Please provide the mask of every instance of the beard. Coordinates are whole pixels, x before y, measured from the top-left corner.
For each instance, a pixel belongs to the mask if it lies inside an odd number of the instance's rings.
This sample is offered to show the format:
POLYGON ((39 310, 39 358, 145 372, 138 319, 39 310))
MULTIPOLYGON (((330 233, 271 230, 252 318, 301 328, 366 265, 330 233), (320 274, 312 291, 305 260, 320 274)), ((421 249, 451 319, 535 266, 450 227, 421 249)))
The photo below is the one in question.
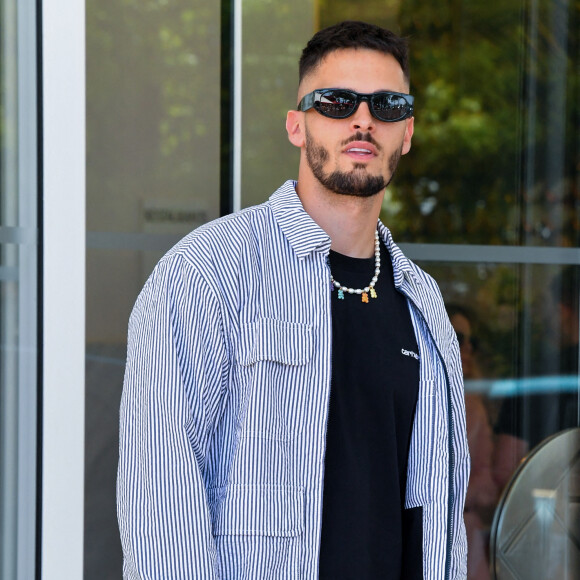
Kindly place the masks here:
MULTIPOLYGON (((372 197, 386 188, 392 179, 401 156, 402 150, 402 145, 389 157, 388 166, 390 174, 388 181, 384 175, 372 175, 368 173, 366 164, 355 163, 351 171, 344 171, 336 170, 330 173, 324 172, 324 166, 330 157, 328 150, 321 145, 315 143, 310 133, 306 131, 306 141, 305 145, 307 162, 313 174, 322 186, 331 191, 338 194, 359 197, 372 197)), ((344 143, 355 141, 366 141, 372 143, 380 150, 380 146, 375 142, 370 133, 363 134, 359 132, 344 143)))

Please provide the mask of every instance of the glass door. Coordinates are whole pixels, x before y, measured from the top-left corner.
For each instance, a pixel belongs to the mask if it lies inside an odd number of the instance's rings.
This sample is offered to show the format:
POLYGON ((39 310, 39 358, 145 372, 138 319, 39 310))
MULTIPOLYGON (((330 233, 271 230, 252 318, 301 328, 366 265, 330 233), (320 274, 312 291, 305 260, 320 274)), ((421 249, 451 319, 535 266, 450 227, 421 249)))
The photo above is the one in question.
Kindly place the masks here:
POLYGON ((354 3, 346 0, 322 0, 295 5, 280 1, 268 19, 272 42, 265 51, 262 22, 263 2, 245 2, 243 17, 243 60, 242 207, 263 201, 286 179, 297 177, 297 152, 287 141, 284 128, 285 112, 296 105, 297 63, 301 48, 316 30, 346 19, 366 20, 389 28, 409 39, 411 59, 411 92, 415 97, 415 131, 411 153, 402 158, 394 180, 387 189, 381 217, 405 252, 438 280, 460 343, 466 389, 467 426, 472 458, 472 471, 465 514, 469 545, 469 579, 490 579, 488 552, 490 528, 497 502, 523 456, 552 434, 579 425, 578 341, 580 268, 580 3, 551 0, 515 0, 504 3, 450 1, 436 5, 421 0, 354 3))

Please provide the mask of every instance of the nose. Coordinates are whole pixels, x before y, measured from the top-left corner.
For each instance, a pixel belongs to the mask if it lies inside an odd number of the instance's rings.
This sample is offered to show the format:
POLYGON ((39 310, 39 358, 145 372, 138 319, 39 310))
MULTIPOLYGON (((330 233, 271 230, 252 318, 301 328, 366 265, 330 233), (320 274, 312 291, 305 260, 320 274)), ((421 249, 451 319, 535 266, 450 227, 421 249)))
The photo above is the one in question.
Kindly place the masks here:
POLYGON ((359 104, 357 109, 350 119, 351 128, 358 131, 368 132, 372 132, 376 125, 375 120, 370 111, 369 103, 364 101, 359 104))

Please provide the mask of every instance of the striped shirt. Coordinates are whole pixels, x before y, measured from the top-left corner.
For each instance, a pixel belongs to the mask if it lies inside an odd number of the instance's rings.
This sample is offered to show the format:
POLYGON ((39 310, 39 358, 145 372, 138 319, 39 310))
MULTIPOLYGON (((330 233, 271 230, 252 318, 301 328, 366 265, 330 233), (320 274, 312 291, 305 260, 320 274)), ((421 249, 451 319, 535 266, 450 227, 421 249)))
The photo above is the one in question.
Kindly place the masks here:
MULTIPOLYGON (((182 240, 159 262, 138 298, 130 319, 127 361, 121 408, 117 505, 126 579, 314 580, 317 576, 320 540, 326 428, 331 377, 331 294, 328 262, 331 240, 303 209, 292 181, 287 182, 265 203, 206 224, 182 240)), ((420 385, 409 456, 405 508, 423 506, 423 567, 426 580, 466 578, 466 548, 463 507, 469 472, 461 366, 458 344, 436 283, 401 253, 387 228, 379 222, 379 231, 392 259, 395 287, 407 297, 420 356, 420 385)))

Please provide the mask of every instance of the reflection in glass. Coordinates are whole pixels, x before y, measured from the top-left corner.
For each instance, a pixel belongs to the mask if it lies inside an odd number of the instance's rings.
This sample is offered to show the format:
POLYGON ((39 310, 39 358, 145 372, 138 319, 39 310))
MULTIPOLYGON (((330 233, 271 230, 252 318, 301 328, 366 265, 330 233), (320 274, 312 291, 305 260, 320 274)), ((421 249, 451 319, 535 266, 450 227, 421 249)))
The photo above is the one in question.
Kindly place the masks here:
MULTIPOLYGON (((578 188, 580 77, 576 64, 580 37, 578 3, 562 3, 549 0, 510 1, 501 5, 481 2, 447 5, 447 10, 416 1, 402 3, 398 21, 401 32, 410 37, 412 92, 417 97, 414 148, 409 159, 404 160, 389 197, 401 207, 391 221, 400 239, 430 242, 548 246, 578 246, 580 232, 577 206, 578 188)), ((385 219, 392 210, 387 203, 385 219)))
MULTIPOLYGON (((468 392, 465 396, 466 420, 467 435, 471 458, 471 472, 465 504, 464 515, 469 550, 468 555, 468 577, 474 579, 488 579, 489 562, 488 557, 488 539, 489 521, 497 500, 498 489, 493 477, 493 434, 484 394, 477 392, 468 392)), ((476 327, 475 316, 469 308, 449 303, 447 308, 451 323, 458 337, 464 380, 477 380, 483 377, 478 357, 477 349, 479 342, 476 336, 476 327)))
POLYGON ((580 380, 578 374, 578 336, 580 277, 580 266, 472 264, 421 263, 423 267, 440 281, 451 322, 458 336, 466 388, 466 419, 472 466, 464 516, 468 538, 468 579, 485 580, 490 578, 488 549, 491 526, 499 497, 523 459, 534 447, 554 434, 579 425, 580 380))
POLYGON ((297 107, 298 61, 303 47, 315 31, 314 14, 314 2, 310 0, 278 0, 274 3, 254 0, 243 0, 242 108, 242 161, 241 165, 242 181, 242 207, 246 207, 266 200, 287 179, 297 178, 299 151, 288 142, 285 126, 287 110, 297 107))
POLYGON ((430 4, 421 0, 353 3, 349 0, 324 0, 300 3, 276 2, 279 19, 273 24, 268 3, 244 2, 242 206, 264 201, 281 182, 296 175, 297 153, 288 143, 284 128, 285 112, 296 105, 297 62, 301 48, 315 30, 346 19, 362 19, 389 27, 410 39, 411 93, 416 96, 414 145, 409 155, 402 158, 396 178, 388 188, 382 216, 399 241, 577 247, 580 241, 579 187, 580 133, 580 74, 576 63, 580 44, 580 10, 577 2, 557 2, 553 0, 509 0, 500 4, 486 2, 430 4), (304 17, 315 11, 312 28, 304 17), (265 38, 262 30, 273 28, 276 32, 265 38))
MULTIPOLYGON (((578 407, 579 389, 578 366, 579 338, 578 324, 580 315, 578 301, 580 286, 580 266, 569 266, 556 273, 545 286, 542 303, 549 308, 536 308, 541 315, 527 326, 531 331, 530 347, 533 355, 526 367, 527 372, 518 382, 499 384, 492 390, 502 401, 496 425, 496 470, 498 483, 503 486, 521 459, 527 452, 549 436, 562 430, 579 425, 578 407)), ((522 317, 526 323, 528 317, 522 317)))
POLYGON ((504 491, 494 519, 491 539, 492 577, 498 580, 578 580, 580 576, 580 429, 574 428, 549 438, 536 447, 519 467, 504 491))

